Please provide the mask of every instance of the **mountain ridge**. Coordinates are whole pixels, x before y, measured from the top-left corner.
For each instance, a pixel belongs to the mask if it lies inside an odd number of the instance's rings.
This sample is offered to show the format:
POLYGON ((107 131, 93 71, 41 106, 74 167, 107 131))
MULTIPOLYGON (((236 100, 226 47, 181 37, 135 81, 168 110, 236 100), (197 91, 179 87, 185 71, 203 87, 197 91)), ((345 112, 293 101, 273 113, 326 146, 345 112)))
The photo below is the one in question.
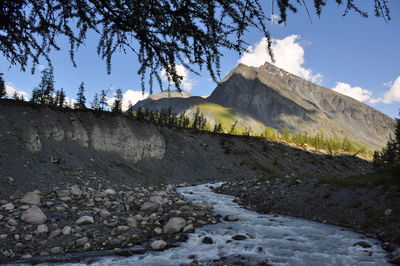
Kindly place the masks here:
POLYGON ((173 91, 158 93, 134 105, 133 110, 143 107, 148 110, 157 111, 166 110, 171 107, 173 113, 179 114, 184 112, 189 117, 194 114, 197 108, 202 112, 212 126, 228 115, 232 117, 225 121, 223 126, 227 129, 238 119, 238 126, 244 129, 252 129, 253 134, 260 134, 268 127, 283 132, 287 129, 291 132, 316 136, 321 134, 331 137, 343 138, 347 137, 364 144, 371 149, 379 149, 385 145, 395 124, 394 120, 370 106, 317 84, 305 80, 273 65, 266 63, 259 67, 253 67, 242 64, 238 64, 235 68, 226 75, 209 97, 205 98, 190 95, 190 93, 173 91), (212 104, 214 108, 203 108, 212 104))

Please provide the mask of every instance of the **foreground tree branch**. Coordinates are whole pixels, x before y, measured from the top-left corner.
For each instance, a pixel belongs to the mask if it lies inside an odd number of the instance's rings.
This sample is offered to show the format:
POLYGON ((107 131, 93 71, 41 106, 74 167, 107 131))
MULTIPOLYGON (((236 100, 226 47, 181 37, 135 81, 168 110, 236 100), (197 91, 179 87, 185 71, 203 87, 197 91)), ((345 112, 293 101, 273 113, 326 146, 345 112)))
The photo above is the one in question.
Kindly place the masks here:
MULTIPOLYGON (((0 5, 0 51, 10 64, 19 66, 25 71, 29 62, 33 62, 32 73, 43 57, 51 67, 50 51, 60 49, 57 43, 57 38, 63 36, 68 38, 70 46, 70 57, 73 64, 76 50, 84 43, 88 29, 99 33, 97 51, 100 57, 105 60, 108 73, 110 73, 112 57, 117 51, 132 52, 137 55, 140 66, 138 72, 142 78, 142 90, 146 88, 145 81, 147 76, 151 93, 155 77, 162 89, 160 70, 165 69, 168 79, 176 85, 178 89, 183 77, 177 74, 176 65, 180 63, 196 74, 192 66, 197 65, 200 70, 205 66, 214 81, 218 82, 220 74, 220 66, 221 50, 225 48, 242 53, 248 44, 243 40, 244 33, 251 27, 257 27, 268 40, 268 50, 272 59, 271 37, 267 29, 268 18, 262 10, 261 0, 133 0, 20 0, 3 0, 0 5)), ((272 0, 272 5, 279 9, 280 23, 287 22, 287 12, 296 12, 299 7, 307 8, 305 0, 272 0)), ((388 21, 390 16, 387 0, 373 0, 375 15, 384 17, 388 21)), ((366 18, 367 13, 359 9, 353 0, 333 0, 337 3, 345 5, 345 15, 352 9, 366 18)), ((313 0, 316 15, 320 16, 327 0, 313 0)))

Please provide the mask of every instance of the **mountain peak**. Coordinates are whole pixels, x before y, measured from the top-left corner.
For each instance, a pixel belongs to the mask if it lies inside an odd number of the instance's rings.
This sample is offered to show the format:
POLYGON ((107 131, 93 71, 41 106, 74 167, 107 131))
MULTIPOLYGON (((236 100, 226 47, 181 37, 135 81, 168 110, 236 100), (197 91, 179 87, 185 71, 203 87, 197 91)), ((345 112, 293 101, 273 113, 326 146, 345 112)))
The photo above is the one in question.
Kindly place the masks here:
POLYGON ((385 144, 394 125, 394 120, 371 107, 352 98, 333 91, 308 81, 266 62, 265 64, 259 67, 253 67, 242 64, 238 64, 221 82, 207 100, 225 107, 241 109, 249 113, 263 122, 268 126, 283 131, 286 127, 292 131, 306 133, 313 135, 322 133, 331 136, 349 137, 364 143, 373 148, 379 148, 385 144))

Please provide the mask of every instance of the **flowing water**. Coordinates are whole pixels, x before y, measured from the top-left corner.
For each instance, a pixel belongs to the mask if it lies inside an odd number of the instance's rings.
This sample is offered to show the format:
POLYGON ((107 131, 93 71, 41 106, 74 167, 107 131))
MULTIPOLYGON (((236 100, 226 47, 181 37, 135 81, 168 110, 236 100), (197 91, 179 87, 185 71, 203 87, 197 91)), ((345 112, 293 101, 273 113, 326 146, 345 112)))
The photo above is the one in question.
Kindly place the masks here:
POLYGON ((391 265, 384 260, 386 254, 377 240, 366 238, 359 234, 343 228, 291 217, 261 214, 241 208, 238 204, 232 202, 235 197, 213 193, 210 189, 208 184, 191 187, 178 188, 178 192, 184 195, 187 199, 195 201, 207 201, 214 204, 214 210, 221 215, 236 215, 240 221, 232 222, 223 222, 198 228, 194 234, 190 234, 189 239, 179 247, 160 252, 150 252, 143 255, 137 255, 125 258, 119 257, 105 257, 91 265, 158 265, 162 266, 188 264, 195 258, 200 264, 211 264, 222 257, 234 259, 245 259, 241 262, 250 265, 301 265, 347 265, 391 265), (363 248, 354 244, 360 241, 364 241, 370 244, 372 248, 363 248), (213 238, 213 244, 203 244, 202 239, 207 236, 213 238), (248 237, 244 240, 232 240, 233 236, 239 234, 248 237))

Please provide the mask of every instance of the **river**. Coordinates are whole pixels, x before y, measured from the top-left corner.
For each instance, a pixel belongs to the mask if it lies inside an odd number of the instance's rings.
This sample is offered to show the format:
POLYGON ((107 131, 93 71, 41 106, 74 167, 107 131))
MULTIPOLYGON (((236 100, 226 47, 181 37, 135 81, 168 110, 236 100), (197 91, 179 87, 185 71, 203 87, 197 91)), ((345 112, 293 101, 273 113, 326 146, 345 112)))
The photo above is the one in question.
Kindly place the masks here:
POLYGON ((205 184, 196 186, 179 188, 178 192, 184 195, 187 199, 195 201, 207 201, 213 203, 215 212, 223 216, 228 215, 238 216, 239 220, 235 222, 228 222, 224 221, 220 223, 197 228, 195 233, 189 235, 189 239, 179 247, 160 252, 150 252, 143 255, 137 255, 129 257, 104 257, 91 265, 153 265, 157 266, 178 265, 187 265, 194 260, 201 264, 212 265, 224 258, 227 263, 237 262, 248 265, 306 265, 310 266, 333 265, 390 265, 385 258, 386 253, 380 246, 379 241, 367 238, 362 235, 344 228, 286 216, 266 215, 247 210, 233 202, 234 197, 211 192, 210 185, 205 184), (354 244, 360 241, 368 242, 373 247, 365 248, 354 244), (205 244, 201 241, 207 236, 213 240, 213 244, 205 244), (243 240, 232 240, 234 235, 242 235, 248 237, 243 240))

